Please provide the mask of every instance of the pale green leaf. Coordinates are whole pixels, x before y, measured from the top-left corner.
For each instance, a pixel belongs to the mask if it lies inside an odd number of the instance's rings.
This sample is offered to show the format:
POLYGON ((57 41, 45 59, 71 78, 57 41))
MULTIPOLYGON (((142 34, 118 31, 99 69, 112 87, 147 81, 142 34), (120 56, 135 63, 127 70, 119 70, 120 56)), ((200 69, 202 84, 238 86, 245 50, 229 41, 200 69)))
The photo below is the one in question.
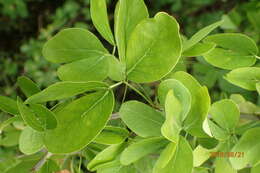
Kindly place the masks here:
POLYGON ((130 38, 127 46, 126 63, 127 77, 128 79, 138 83, 151 82, 161 79, 171 71, 177 63, 180 57, 181 53, 181 41, 179 31, 179 26, 176 20, 171 16, 165 13, 160 13, 156 14, 154 18, 145 20, 140 23, 134 30, 130 38))
POLYGON ((17 83, 20 88, 22 91, 26 96, 26 97, 30 97, 30 96, 35 94, 41 91, 37 85, 38 84, 35 84, 32 80, 25 76, 22 76, 17 79, 17 83))
POLYGON ((168 142, 164 139, 161 137, 152 137, 154 138, 149 138, 138 141, 132 144, 125 149, 122 153, 120 157, 120 160, 121 164, 126 165, 130 165, 130 164, 135 162, 147 155, 158 151, 160 149, 164 147, 165 147, 168 142))
POLYGON ((87 30, 78 28, 72 28, 68 29, 65 29, 61 31, 52 38, 46 43, 45 44, 43 48, 43 56, 48 60, 52 62, 59 63, 65 63, 74 61, 87 58, 92 58, 96 57, 97 59, 103 56, 107 53, 107 50, 103 47, 102 43, 98 40, 96 36, 87 30))
POLYGON ((213 43, 198 43, 196 44, 187 50, 185 51, 183 51, 182 56, 185 57, 194 57, 203 55, 209 52, 213 49, 214 49, 216 45, 213 43))
POLYGON ((44 143, 49 152, 56 153, 68 153, 77 151, 83 148, 92 141, 94 140, 97 135, 101 132, 108 120, 113 110, 114 106, 114 97, 112 91, 97 91, 99 92, 92 93, 82 97, 70 103, 65 107, 61 110, 56 113, 56 117, 58 121, 58 126, 54 130, 50 130, 46 131, 44 138, 44 143))
POLYGON ((129 101, 124 103, 123 103, 120 109, 119 114, 125 124, 134 132, 138 135, 142 137, 162 136, 160 131, 161 127, 164 121, 164 118, 161 113, 157 111, 143 103, 136 101, 129 101))
POLYGON ((43 137, 44 133, 36 131, 33 129, 29 127, 26 127, 22 132, 19 139, 19 148, 21 152, 28 155, 33 154, 39 151, 43 148, 44 144, 43 143, 43 137))
POLYGON ((184 42, 183 49, 183 51, 185 51, 192 47, 202 40, 204 38, 211 32, 222 24, 223 21, 220 21, 216 22, 210 25, 203 28, 193 35, 188 41, 184 42))
POLYGON ((125 62, 127 44, 131 34, 138 23, 139 23, 144 19, 148 18, 149 14, 145 4, 143 0, 119 0, 116 8, 115 15, 115 35, 117 47, 118 47, 119 57, 122 62, 125 62))
POLYGON ((0 128, 0 134, 1 134, 4 128, 16 121, 22 120, 20 116, 15 116, 13 117, 12 117, 2 122, 1 121, 0 128))
POLYGON ((106 126, 102 131, 94 140, 94 142, 102 144, 105 144, 109 145, 114 144, 118 144, 124 142, 124 140, 128 137, 129 133, 126 129, 118 127, 108 126, 106 126))
POLYGON ((206 87, 202 87, 193 76, 185 72, 180 71, 175 73, 172 77, 173 78, 181 82, 189 91, 191 95, 191 108, 184 123, 184 127, 186 131, 195 136, 200 137, 205 137, 205 134, 202 129, 202 125, 204 120, 208 113, 210 106, 211 102, 210 97, 208 91, 206 87))
POLYGON ((256 83, 256 88, 259 95, 260 95, 260 82, 256 83))
POLYGON ((257 84, 260 80, 260 68, 258 67, 242 67, 244 68, 240 68, 233 70, 226 75, 225 78, 225 79, 231 83, 240 87, 251 91, 255 91, 256 89, 256 82, 257 84))
POLYGON ((19 112, 16 101, 8 97, 4 96, 0 96, 0 110, 1 110, 10 114, 14 115, 18 115, 19 113, 19 112))
POLYGON ((109 56, 108 58, 109 64, 109 68, 108 75, 111 79, 116 81, 120 81, 124 80, 125 76, 125 68, 122 62, 120 62, 117 58, 113 56, 109 56))
POLYGON ((98 31, 110 44, 115 45, 115 44, 114 38, 112 32, 110 28, 108 16, 107 11, 106 0, 91 0, 90 3, 90 10, 91 18, 95 27, 98 31))
POLYGON ((198 145, 193 152, 193 163, 194 167, 198 167, 200 166, 206 161, 210 158, 211 154, 211 150, 209 150, 205 148, 200 145, 198 145))
POLYGON ((58 100, 73 96, 79 94, 89 91, 102 90, 107 88, 107 86, 105 83, 99 82, 72 82, 66 81, 68 82, 58 82, 52 85, 38 93, 30 97, 26 100, 26 103, 42 103, 42 102, 58 100))
POLYGON ((251 168, 251 172, 249 173, 259 173, 260 171, 260 164, 257 164, 257 165, 251 168))
POLYGON ((241 169, 245 167, 249 164, 251 166, 255 166, 259 163, 260 157, 260 128, 254 128, 245 132, 236 145, 232 148, 232 152, 244 152, 244 153, 243 157, 234 157, 230 158, 230 161, 232 165, 235 169, 241 169))
POLYGON ((229 173, 237 173, 237 171, 233 168, 232 167, 228 161, 228 159, 226 158, 218 158, 216 159, 214 165, 215 163, 215 173, 224 173, 222 172, 229 173))

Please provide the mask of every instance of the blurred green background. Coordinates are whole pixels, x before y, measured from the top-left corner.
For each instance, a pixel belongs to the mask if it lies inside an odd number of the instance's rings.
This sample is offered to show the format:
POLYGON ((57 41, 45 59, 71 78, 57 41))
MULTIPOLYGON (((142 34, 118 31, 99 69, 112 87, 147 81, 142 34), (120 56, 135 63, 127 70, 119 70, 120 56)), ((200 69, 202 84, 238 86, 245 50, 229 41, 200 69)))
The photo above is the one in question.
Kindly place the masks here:
MULTIPOLYGON (((89 0, 0 0, 0 95, 10 96, 14 98, 20 92, 17 88, 16 83, 17 76, 25 75, 37 82, 40 87, 44 88, 58 80, 55 71, 58 65, 48 62, 42 57, 41 50, 44 43, 61 29, 72 27, 79 27, 88 29, 93 32, 106 44, 102 39, 93 26, 90 17, 89 4, 89 0)), ((200 29, 218 20, 223 19, 225 20, 222 26, 213 32, 240 32, 246 34, 256 41, 258 46, 260 41, 260 0, 145 0, 151 16, 160 11, 165 11, 174 16, 180 24, 181 31, 184 36, 189 37, 200 29)), ((213 101, 228 97, 232 94, 237 93, 243 95, 248 101, 246 107, 246 111, 255 109, 254 104, 260 104, 257 92, 250 92, 237 87, 229 83, 222 78, 227 71, 216 68, 208 64, 200 57, 194 57, 192 58, 182 59, 180 63, 177 65, 176 70, 186 70, 197 78, 201 83, 209 88, 210 94, 213 101)), ((20 131, 9 128, 7 131, 8 135, 0 140, 0 159, 18 152, 17 145, 20 131)), ((108 8, 109 18, 113 27, 113 13, 117 0, 108 0, 108 8)), ((148 93, 153 97, 153 89, 149 86, 144 86, 148 93)), ((0 122, 8 116, 0 113, 0 122)), ((0 172, 5 169, 6 163, 2 166, 0 161, 0 172)), ((16 129, 19 129, 20 124, 14 124, 16 129)), ((10 164, 16 163, 11 159, 10 164)), ((260 66, 258 61, 255 66, 260 66)), ((128 99, 131 99, 131 94, 128 99)))

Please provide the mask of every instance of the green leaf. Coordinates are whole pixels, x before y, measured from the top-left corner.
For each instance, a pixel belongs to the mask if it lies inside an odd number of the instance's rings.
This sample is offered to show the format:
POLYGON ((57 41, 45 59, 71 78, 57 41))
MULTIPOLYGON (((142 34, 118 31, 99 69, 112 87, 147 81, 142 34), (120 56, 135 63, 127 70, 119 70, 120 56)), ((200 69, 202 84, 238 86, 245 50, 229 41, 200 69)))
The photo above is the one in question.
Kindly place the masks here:
POLYGON ((70 103, 65 107, 61 110, 56 113, 56 117, 58 121, 58 126, 54 130, 50 130, 46 131, 44 138, 44 143, 49 152, 56 153, 68 153, 77 151, 83 148, 92 141, 101 132, 108 120, 113 110, 114 104, 114 97, 112 91, 99 91, 82 97, 70 103))
POLYGON ((107 53, 107 51, 103 46, 101 42, 97 39, 97 37, 90 32, 84 29, 76 28, 71 28, 69 29, 65 29, 61 31, 57 34, 44 45, 43 50, 43 56, 48 60, 55 63, 66 63, 82 59, 88 58, 92 58, 96 57, 98 59, 103 56, 107 53))
POLYGON ((0 110, 1 110, 7 113, 14 115, 18 115, 19 113, 19 112, 16 101, 12 99, 5 96, 0 96, 0 110))
POLYGON ((127 126, 129 128, 135 133, 140 136, 143 137, 161 136, 160 128, 164 121, 164 118, 161 113, 157 111, 143 103, 136 101, 130 101, 123 103, 119 111, 119 114, 123 121, 127 126))
POLYGON ((81 81, 101 81, 105 79, 107 77, 109 68, 108 59, 108 55, 103 55, 103 56, 84 59, 80 60, 67 64, 64 65, 59 68, 57 72, 59 78, 63 81, 76 81, 80 82, 81 81))
POLYGON ((243 67, 247 67, 253 65, 256 61, 256 56, 258 52, 258 49, 255 43, 252 39, 245 35, 236 33, 223 33, 221 34, 217 34, 209 36, 205 39, 205 42, 212 42, 214 43, 218 46, 215 48, 207 54, 204 55, 205 60, 212 65, 221 68, 231 70, 237 68, 243 67))
POLYGON ((52 173, 56 172, 55 173, 59 171, 60 169, 59 165, 54 161, 49 159, 49 161, 48 159, 45 163, 37 173, 52 173))
POLYGON ((108 76, 113 80, 117 81, 121 81, 125 79, 125 68, 121 62, 115 57, 113 56, 109 56, 108 59, 109 63, 109 67, 108 76))
POLYGON ((91 0, 90 3, 90 8, 91 18, 95 27, 98 31, 110 44, 115 45, 114 37, 113 36, 112 32, 110 28, 107 11, 106 0, 91 0))
POLYGON ((17 100, 17 104, 20 114, 22 118, 27 124, 28 125, 32 128, 37 131, 43 131, 45 130, 45 126, 42 122, 32 110, 24 104, 22 100, 18 97, 17 100))
POLYGON ((210 97, 208 91, 206 87, 202 87, 193 76, 185 72, 180 71, 175 73, 172 77, 173 78, 181 82, 189 91, 191 95, 191 107, 186 119, 184 122, 184 129, 191 134, 198 137, 205 137, 205 134, 202 128, 202 126, 203 122, 207 115, 210 107, 211 102, 210 97))
POLYGON ((193 152, 193 165, 194 167, 198 167, 200 166, 206 161, 210 158, 212 150, 207 150, 209 149, 204 148, 200 145, 198 145, 193 152))
POLYGON ((143 139, 132 144, 125 149, 122 153, 120 157, 120 161, 122 165, 130 165, 130 164, 135 162, 147 155, 155 152, 164 147, 165 147, 168 142, 164 139, 161 137, 155 137, 151 138, 143 139))
POLYGON ((0 128, 0 134, 1 134, 4 128, 16 121, 22 120, 21 119, 21 117, 19 116, 15 116, 13 117, 12 117, 2 122, 1 121, 0 128))
POLYGON ((179 134, 181 130, 182 122, 181 117, 183 110, 183 106, 179 100, 174 95, 173 90, 170 90, 167 95, 166 97, 165 106, 166 119, 164 123, 161 128, 161 133, 162 133, 164 137, 173 142, 177 143, 179 138, 179 134))
POLYGON ((176 20, 172 17, 165 13, 157 13, 153 19, 147 19, 141 22, 134 30, 130 38, 127 46, 126 63, 127 77, 128 79, 138 83, 151 82, 161 79, 171 71, 177 63, 180 57, 181 53, 181 41, 179 31, 179 26, 176 20))
POLYGON ((211 106, 209 114, 210 114, 212 118, 216 123, 216 124, 224 130, 230 133, 230 134, 234 133, 235 128, 238 123, 240 115, 239 109, 235 102, 229 99, 224 99, 226 100, 223 100, 216 102, 211 106))
POLYGON ((124 140, 128 137, 129 133, 126 129, 118 127, 108 126, 106 126, 103 130, 94 140, 94 142, 102 144, 106 144, 109 145, 114 144, 118 144, 124 142, 124 140))
POLYGON ((149 14, 145 4, 142 0, 119 0, 119 1, 116 8, 115 15, 115 36, 119 54, 119 57, 122 62, 125 62, 127 44, 131 34, 138 23, 139 23, 144 19, 148 18, 149 14))
POLYGON ((260 164, 257 164, 257 165, 251 168, 251 172, 249 173, 259 173, 260 171, 260 164))
POLYGON ((28 155, 33 154, 39 151, 43 148, 44 144, 43 143, 43 137, 44 133, 39 132, 29 127, 26 127, 22 132, 19 139, 19 148, 21 152, 28 155))
POLYGON ((89 162, 87 166, 88 170, 93 171, 97 170, 100 165, 107 163, 114 160, 122 151, 125 144, 119 144, 117 145, 112 145, 108 147, 96 155, 94 159, 89 162))
POLYGON ((230 161, 232 165, 235 169, 241 169, 247 166, 247 164, 250 164, 251 166, 255 166, 259 163, 260 157, 260 128, 254 128, 245 132, 241 138, 239 140, 237 144, 233 147, 232 152, 244 152, 244 153, 243 157, 235 158, 230 158, 230 161))
POLYGON ((197 44, 199 42, 211 32, 215 29, 222 24, 223 21, 220 21, 216 22, 208 26, 203 28, 193 35, 188 41, 184 42, 183 49, 183 51, 185 51, 197 44))
MULTIPOLYGON (((178 173, 190 173, 192 172, 193 164, 193 157, 192 150, 188 142, 182 137, 180 137, 179 141, 176 147, 176 149, 172 149, 171 152, 173 153, 168 153, 168 155, 172 156, 170 160, 167 164, 166 166, 162 167, 157 165, 158 161, 156 164, 154 168, 153 173, 173 173, 171 172, 178 173)), ((159 159, 160 161, 160 157, 161 157, 160 155, 159 159)))
POLYGON ((38 93, 28 98, 25 103, 42 103, 42 102, 58 100, 74 96, 88 91, 92 91, 106 89, 107 87, 108 86, 104 83, 100 82, 72 82, 66 81, 68 82, 58 82, 52 85, 38 93))
POLYGON ((211 132, 206 131, 204 132, 207 132, 208 135, 213 137, 220 141, 225 141, 229 139, 230 135, 230 133, 226 130, 222 128, 222 127, 218 125, 214 122, 208 119, 207 119, 204 121, 208 123, 208 127, 210 131, 211 132))
POLYGON ((193 46, 187 50, 182 53, 182 56, 185 57, 193 57, 200 56, 206 54, 211 51, 211 50, 215 48, 216 45, 213 43, 197 43, 197 44, 193 46))
POLYGON ((30 96, 35 94, 41 91, 40 89, 32 80, 25 76, 22 76, 18 78, 17 83, 20 88, 22 91, 26 96, 26 97, 30 97, 30 96))
POLYGON ((237 173, 237 171, 233 168, 232 167, 228 161, 227 158, 217 158, 215 162, 215 173, 221 173, 225 172, 230 173, 237 173))
POLYGON ((260 95, 260 82, 256 83, 256 88, 259 95, 260 95))
MULTIPOLYGON (((173 79, 169 79, 160 83, 159 87, 158 88, 158 94, 159 100, 162 105, 163 105, 167 104, 165 103, 166 97, 169 91, 172 90, 174 95, 178 100, 182 106, 182 110, 181 113, 177 119, 179 124, 183 122, 187 116, 188 112, 189 114, 191 103, 191 96, 189 91, 180 81, 173 79)), ((173 108, 174 110, 174 106, 172 106, 173 108)))
POLYGON ((242 67, 244 68, 240 68, 233 70, 227 74, 224 78, 231 83, 242 88, 252 91, 255 91, 256 89, 256 85, 260 80, 260 68, 258 67, 242 67))
POLYGON ((42 127, 45 129, 53 129, 57 127, 57 124, 56 115, 51 111, 44 106, 39 104, 31 104, 30 107, 32 111, 36 114, 38 119, 41 123, 42 127))

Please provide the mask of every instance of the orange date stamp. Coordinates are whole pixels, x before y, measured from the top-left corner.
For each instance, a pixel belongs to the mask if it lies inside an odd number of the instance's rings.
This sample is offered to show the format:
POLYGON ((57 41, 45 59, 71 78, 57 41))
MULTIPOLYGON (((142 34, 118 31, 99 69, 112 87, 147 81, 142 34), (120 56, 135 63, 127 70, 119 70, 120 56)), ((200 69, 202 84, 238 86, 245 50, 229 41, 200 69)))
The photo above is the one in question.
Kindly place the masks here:
POLYGON ((210 155, 210 157, 216 157, 229 158, 233 157, 234 158, 240 158, 244 157, 244 152, 211 152, 210 155))

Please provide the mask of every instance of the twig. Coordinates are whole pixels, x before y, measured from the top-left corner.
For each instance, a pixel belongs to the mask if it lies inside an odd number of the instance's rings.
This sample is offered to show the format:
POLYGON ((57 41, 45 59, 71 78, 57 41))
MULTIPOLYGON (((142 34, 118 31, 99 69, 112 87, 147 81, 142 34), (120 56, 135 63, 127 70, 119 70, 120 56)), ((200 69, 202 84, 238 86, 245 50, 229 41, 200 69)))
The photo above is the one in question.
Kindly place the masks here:
POLYGON ((40 170, 40 169, 45 163, 53 154, 49 152, 47 152, 45 156, 31 169, 32 172, 36 172, 40 170))

